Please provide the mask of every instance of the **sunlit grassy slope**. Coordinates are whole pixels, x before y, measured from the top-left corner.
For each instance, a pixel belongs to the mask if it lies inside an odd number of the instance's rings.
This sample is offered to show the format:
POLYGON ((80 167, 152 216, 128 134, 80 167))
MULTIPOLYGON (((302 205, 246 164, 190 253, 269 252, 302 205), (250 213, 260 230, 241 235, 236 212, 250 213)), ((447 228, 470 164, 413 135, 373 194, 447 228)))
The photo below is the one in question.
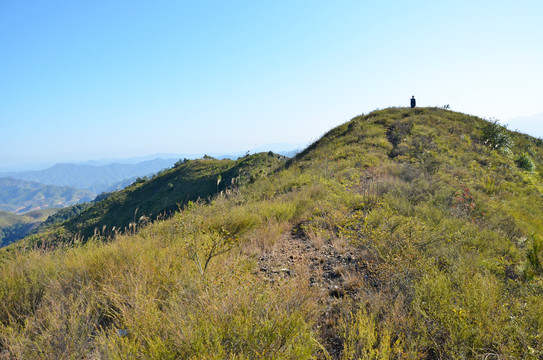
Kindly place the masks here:
MULTIPOLYGON (((360 116, 334 129, 285 165, 206 202, 192 202, 172 218, 156 222, 131 235, 119 235, 105 242, 95 239, 81 245, 60 248, 4 251, 0 274, 0 349, 12 358, 301 359, 402 359, 515 358, 538 359, 543 357, 542 208, 541 168, 543 164, 542 141, 511 132, 481 119, 441 109, 427 108, 413 109, 391 108, 360 116)), ((216 186, 218 170, 210 179, 209 188, 216 186)))

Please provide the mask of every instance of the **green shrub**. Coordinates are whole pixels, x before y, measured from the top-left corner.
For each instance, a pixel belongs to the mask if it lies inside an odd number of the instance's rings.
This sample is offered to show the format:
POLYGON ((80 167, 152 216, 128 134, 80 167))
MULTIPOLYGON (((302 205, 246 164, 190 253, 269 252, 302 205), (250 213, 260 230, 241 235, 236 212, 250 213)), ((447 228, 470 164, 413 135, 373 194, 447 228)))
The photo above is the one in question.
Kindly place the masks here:
POLYGON ((381 328, 378 323, 375 314, 370 314, 364 309, 360 309, 355 313, 351 313, 347 320, 340 319, 340 336, 343 341, 343 350, 341 360, 364 359, 389 359, 391 355, 392 350, 390 346, 391 338, 390 330, 385 327, 381 328))
POLYGON ((530 156, 526 153, 523 153, 515 160, 518 167, 523 170, 531 172, 534 170, 535 166, 533 161, 530 156))
POLYGON ((510 136, 507 132, 506 128, 500 125, 497 120, 493 120, 485 125, 482 130, 482 141, 492 149, 495 150, 501 150, 508 151, 514 145, 510 136))
POLYGON ((531 247, 527 251, 527 258, 528 262, 527 275, 531 276, 534 272, 537 273, 541 273, 542 269, 543 247, 543 238, 534 236, 535 234, 530 235, 531 241, 531 247))

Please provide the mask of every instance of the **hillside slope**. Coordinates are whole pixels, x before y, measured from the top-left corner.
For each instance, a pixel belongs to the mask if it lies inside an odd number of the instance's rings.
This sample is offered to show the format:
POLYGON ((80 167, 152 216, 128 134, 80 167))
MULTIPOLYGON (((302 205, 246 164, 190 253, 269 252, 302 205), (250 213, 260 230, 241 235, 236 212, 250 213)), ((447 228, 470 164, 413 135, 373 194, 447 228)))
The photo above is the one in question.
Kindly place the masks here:
POLYGON ((51 209, 40 210, 29 212, 23 215, 18 215, 0 210, 0 247, 5 246, 28 235, 31 231, 37 227, 50 216, 56 213, 60 209, 56 208, 49 208, 51 209))
POLYGON ((255 179, 266 174, 284 163, 287 158, 271 153, 260 153, 235 160, 218 160, 211 158, 196 160, 186 160, 170 169, 164 170, 149 180, 140 179, 130 186, 120 191, 102 195, 96 201, 74 216, 61 223, 54 224, 51 228, 43 228, 41 233, 32 236, 28 239, 29 243, 48 241, 56 242, 61 241, 70 241, 75 235, 87 239, 97 234, 103 237, 108 237, 115 233, 128 231, 133 232, 137 227, 154 220, 160 216, 166 218, 189 202, 207 198, 230 187, 234 184, 239 185, 255 179))
POLYGON ((149 225, 133 235, 120 235, 105 243, 93 241, 66 249, 3 250, 0 276, 0 348, 14 358, 60 358, 66 355, 87 358, 234 359, 445 359, 472 358, 491 359, 514 358, 537 359, 543 357, 543 239, 542 142, 472 116, 434 108, 391 108, 360 116, 336 128, 280 168, 206 202, 192 203, 172 218, 149 225))

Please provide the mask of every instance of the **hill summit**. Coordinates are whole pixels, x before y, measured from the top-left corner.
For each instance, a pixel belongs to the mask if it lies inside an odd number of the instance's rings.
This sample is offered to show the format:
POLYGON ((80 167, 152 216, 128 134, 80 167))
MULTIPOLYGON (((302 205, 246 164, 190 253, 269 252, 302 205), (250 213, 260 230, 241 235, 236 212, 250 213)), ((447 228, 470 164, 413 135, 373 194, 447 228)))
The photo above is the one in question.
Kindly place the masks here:
POLYGON ((222 170, 209 171, 214 190, 207 198, 186 203, 175 216, 141 227, 138 231, 92 237, 84 244, 77 242, 68 247, 35 242, 33 249, 11 246, 4 250, 0 276, 0 344, 4 353, 16 358, 72 357, 95 358, 169 358, 364 359, 541 358, 543 354, 543 264, 541 167, 543 163, 543 141, 509 131, 495 122, 437 108, 390 108, 359 116, 329 132, 297 156, 285 162, 274 164, 242 184, 230 184, 222 192, 216 188, 222 170))

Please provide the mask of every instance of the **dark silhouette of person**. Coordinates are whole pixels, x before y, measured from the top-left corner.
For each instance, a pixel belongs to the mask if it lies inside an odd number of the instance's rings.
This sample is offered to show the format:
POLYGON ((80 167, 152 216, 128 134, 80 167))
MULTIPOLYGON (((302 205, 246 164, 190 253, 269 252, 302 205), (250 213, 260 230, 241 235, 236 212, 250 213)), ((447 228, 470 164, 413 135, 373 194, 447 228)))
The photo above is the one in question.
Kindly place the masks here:
POLYGON ((415 96, 412 96, 410 104, 411 104, 411 108, 414 108, 416 105, 416 101, 414 97, 415 96))

